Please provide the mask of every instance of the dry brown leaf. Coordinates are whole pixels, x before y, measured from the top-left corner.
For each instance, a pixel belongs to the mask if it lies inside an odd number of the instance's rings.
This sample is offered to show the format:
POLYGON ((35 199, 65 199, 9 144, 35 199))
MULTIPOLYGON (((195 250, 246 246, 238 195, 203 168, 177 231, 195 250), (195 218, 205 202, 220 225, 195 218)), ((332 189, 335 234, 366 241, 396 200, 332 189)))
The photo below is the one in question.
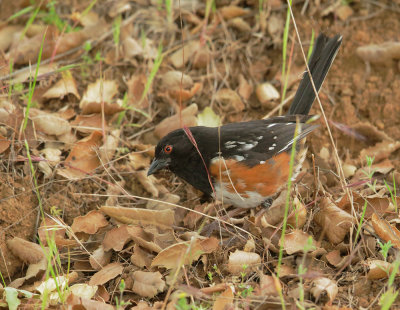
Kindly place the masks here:
POLYGON ((307 218, 307 210, 303 203, 296 197, 295 198, 293 202, 294 208, 294 209, 290 214, 287 220, 287 224, 299 229, 303 227, 305 225, 307 218))
POLYGON ((249 12, 248 10, 244 9, 241 7, 233 5, 228 5, 230 6, 225 6, 219 9, 221 16, 226 20, 232 19, 233 18, 242 16, 248 14, 249 12))
POLYGON ((329 198, 324 198, 320 204, 320 211, 313 217, 317 224, 323 228, 325 233, 330 241, 335 244, 339 243, 344 240, 344 238, 349 231, 353 223, 353 219, 351 215, 337 207, 329 198))
POLYGON ((151 267, 158 266, 163 267, 169 269, 173 269, 178 268, 180 264, 187 265, 198 259, 202 255, 214 251, 218 248, 219 244, 218 239, 211 237, 203 240, 195 239, 191 241, 178 243, 171 246, 165 249, 158 254, 154 259, 152 263, 151 267))
POLYGON ((261 263, 261 258, 259 254, 255 253, 251 253, 238 250, 236 250, 236 251, 230 254, 228 264, 228 269, 230 273, 235 274, 239 274, 239 273, 244 271, 242 266, 248 266, 245 271, 254 271, 261 263))
POLYGON ((83 114, 102 113, 102 103, 104 103, 104 113, 107 115, 112 115, 116 113, 120 112, 124 110, 124 108, 120 106, 114 98, 118 91, 118 87, 116 82, 112 80, 106 80, 98 79, 95 83, 89 84, 83 96, 79 106, 82 110, 83 114))
POLYGON ((331 302, 335 299, 338 292, 338 287, 336 283, 332 280, 328 278, 322 277, 316 278, 318 279, 313 280, 313 285, 315 286, 311 288, 311 292, 315 298, 320 298, 321 294, 325 291, 327 294, 330 301, 331 302))
POLYGON ((65 303, 72 309, 97 310, 115 310, 114 306, 113 306, 102 301, 100 301, 84 298, 76 296, 72 293, 68 295, 68 296, 65 303))
POLYGON ((22 31, 23 27, 19 25, 11 25, 3 27, 2 27, 0 31, 0 49, 2 52, 6 52, 6 51, 11 45, 14 40, 15 37, 19 37, 21 34, 20 32, 22 31))
POLYGON ((37 244, 28 241, 15 236, 12 240, 7 240, 7 245, 11 252, 22 261, 29 264, 35 264, 41 261, 45 256, 44 250, 37 244))
POLYGON ((356 51, 357 55, 361 58, 366 62, 371 62, 369 63, 377 64, 390 65, 393 59, 400 59, 400 42, 386 42, 379 45, 371 45, 358 47, 356 51))
POLYGON ((228 286, 228 288, 217 297, 213 305, 213 310, 222 310, 227 309, 231 307, 233 307, 234 297, 234 288, 228 286))
POLYGON ((0 134, 0 154, 6 151, 9 147, 11 143, 8 139, 0 134))
POLYGON ((176 101, 183 100, 181 101, 186 101, 192 98, 196 93, 202 89, 202 84, 200 83, 195 83, 192 88, 188 90, 182 89, 175 90, 171 90, 168 92, 171 98, 175 99, 176 101))
POLYGON ((137 208, 111 207, 107 206, 103 206, 99 209, 109 216, 114 218, 122 223, 129 224, 149 225, 153 225, 158 227, 167 229, 171 229, 174 222, 174 211, 170 210, 149 210, 137 208))
POLYGON ((377 235, 386 242, 391 241, 391 242, 395 248, 400 249, 400 231, 394 226, 389 224, 385 219, 381 219, 374 213, 373 212, 371 219, 372 225, 377 235))
MULTIPOLYGON (((141 109, 149 107, 148 106, 148 96, 142 97, 145 90, 146 82, 147 82, 147 78, 144 74, 140 74, 138 75, 133 75, 127 83, 128 87, 128 99, 129 105, 131 105, 141 109)), ((150 87, 148 93, 151 93, 152 88, 150 87)))
POLYGON ((131 240, 131 237, 128 232, 128 226, 126 225, 122 225, 109 230, 105 235, 102 244, 105 251, 108 251, 112 249, 117 252, 121 251, 126 243, 131 240))
POLYGON ((240 74, 239 77, 239 83, 238 92, 241 97, 245 100, 248 100, 253 92, 253 86, 246 80, 242 74, 240 74))
POLYGON ((171 70, 163 74, 160 87, 164 90, 168 91, 173 90, 178 90, 182 89, 186 90, 192 88, 193 86, 193 82, 192 78, 188 75, 183 73, 184 72, 173 70, 171 70))
POLYGON ((71 227, 72 231, 75 233, 79 232, 83 232, 89 234, 96 234, 99 229, 108 225, 108 222, 100 211, 96 210, 93 210, 83 216, 80 216, 75 218, 71 227))
POLYGON ((133 251, 133 253, 130 259, 133 264, 141 268, 147 267, 145 268, 149 269, 150 268, 154 255, 151 254, 146 251, 142 250, 142 249, 139 245, 135 244, 133 251))
POLYGON ((142 227, 128 226, 128 232, 132 240, 137 244, 144 248, 157 253, 161 252, 164 247, 157 239, 154 233, 149 232, 144 230, 142 227))
POLYGON ((147 171, 143 170, 139 170, 141 171, 136 171, 132 173, 135 178, 143 187, 146 191, 152 195, 152 197, 159 197, 159 190, 157 186, 156 185, 156 180, 157 180, 153 175, 147 176, 147 171))
POLYGON ((144 155, 143 153, 132 152, 128 154, 129 160, 129 162, 132 166, 134 170, 138 170, 146 168, 148 168, 150 164, 150 157, 144 155))
POLYGON ((123 266, 119 263, 115 262, 107 265, 99 271, 92 276, 89 282, 89 285, 100 285, 104 284, 113 279, 119 275, 121 275, 123 270, 123 266))
POLYGON ((234 28, 243 33, 251 33, 252 29, 249 23, 244 20, 244 19, 240 17, 236 17, 228 21, 228 24, 229 26, 234 28))
POLYGON ((151 298, 158 294, 159 292, 163 292, 165 288, 165 282, 162 278, 161 273, 157 272, 153 272, 135 271, 132 276, 134 282, 132 290, 135 293, 143 297, 151 298))
POLYGON ((398 150, 400 147, 400 141, 383 141, 378 143, 371 147, 361 150, 359 157, 359 158, 363 160, 368 156, 372 157, 377 162, 378 162, 387 158, 394 152, 398 150))
POLYGON ((279 290, 281 290, 282 289, 279 281, 275 276, 261 274, 260 277, 260 283, 258 295, 261 296, 279 296, 279 290))
POLYGON ((79 178, 85 177, 89 173, 100 166, 100 161, 98 157, 97 150, 102 143, 102 133, 98 131, 94 131, 91 135, 77 142, 66 159, 65 164, 66 168, 58 170, 59 174, 70 179, 79 178))
MULTIPOLYGON (((96 114, 86 115, 78 115, 72 122, 71 120, 71 125, 77 130, 82 133, 86 134, 90 134, 94 131, 101 131, 103 127, 102 116, 101 114, 97 113, 96 114)), ((104 129, 106 132, 108 128, 107 124, 104 124, 104 129)))
MULTIPOLYGON (((305 248, 307 247, 308 241, 311 236, 304 232, 296 229, 292 232, 288 234, 285 235, 284 244, 283 246, 287 254, 291 255, 295 253, 304 252, 305 248)), ((312 239, 312 244, 315 248, 317 245, 316 241, 312 239)))
POLYGON ((335 14, 339 17, 340 20, 345 21, 354 14, 354 12, 350 5, 346 4, 342 4, 335 10, 335 14))
POLYGON ((181 128, 180 121, 180 114, 182 118, 182 125, 189 127, 197 125, 197 116, 198 108, 197 104, 191 104, 191 105, 182 110, 181 113, 178 113, 170 117, 166 118, 162 121, 155 127, 154 134, 159 138, 161 138, 173 130, 181 128))
POLYGON ((216 93, 215 97, 216 101, 220 103, 220 105, 221 109, 225 112, 240 112, 244 110, 245 106, 242 101, 239 95, 233 90, 226 88, 222 88, 216 93))
POLYGON ((378 260, 368 260, 367 263, 369 270, 367 274, 367 278, 371 280, 375 280, 379 279, 388 278, 391 273, 392 273, 393 269, 393 265, 390 263, 386 261, 378 260))
POLYGON ((111 251, 105 251, 102 245, 95 250, 93 252, 90 256, 89 260, 90 264, 94 270, 99 270, 109 263, 112 255, 111 251))
POLYGON ((41 131, 49 135, 55 135, 57 136, 65 134, 71 131, 71 127, 68 121, 54 114, 42 113, 38 115, 31 118, 34 124, 35 124, 35 128, 39 131, 41 131))
POLYGON ((54 220, 49 218, 45 218, 38 230, 39 239, 42 245, 47 246, 47 240, 53 240, 58 248, 66 247, 71 246, 77 246, 78 242, 73 239, 66 239, 65 232, 66 234, 66 228, 59 223, 54 220))
POLYGON ((170 60, 172 64, 175 68, 180 68, 184 66, 188 61, 193 59, 193 57, 198 50, 199 50, 201 46, 199 41, 189 41, 184 47, 179 49, 170 56, 170 60))
POLYGON ((77 85, 75 80, 69 70, 62 72, 62 78, 54 85, 50 88, 43 94, 43 98, 49 99, 50 98, 58 98, 62 99, 68 94, 72 94, 80 100, 80 96, 77 89, 77 85))

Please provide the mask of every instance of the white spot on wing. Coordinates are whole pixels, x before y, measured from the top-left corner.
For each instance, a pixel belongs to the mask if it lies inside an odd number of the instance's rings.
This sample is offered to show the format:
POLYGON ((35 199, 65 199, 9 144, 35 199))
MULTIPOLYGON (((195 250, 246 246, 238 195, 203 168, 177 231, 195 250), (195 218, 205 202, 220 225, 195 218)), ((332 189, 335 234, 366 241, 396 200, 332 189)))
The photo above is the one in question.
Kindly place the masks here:
POLYGON ((250 150, 255 147, 258 143, 257 141, 252 141, 251 143, 247 143, 242 145, 239 150, 242 151, 246 151, 250 150))
POLYGON ((273 139, 276 140, 277 138, 277 136, 274 136, 273 139))
POLYGON ((263 136, 259 136, 258 135, 257 140, 259 140, 263 139, 263 136))
POLYGON ((274 150, 274 147, 269 147, 269 150, 274 150))
POLYGON ((273 143, 272 146, 275 147, 276 145, 276 143, 273 143))
POLYGON ((260 161, 260 164, 265 164, 267 162, 263 161, 260 161))
POLYGON ((271 123, 273 124, 270 124, 266 127, 269 128, 270 128, 278 124, 274 123, 271 123))
POLYGON ((244 156, 236 155, 232 157, 237 161, 241 161, 245 159, 245 157, 244 156))

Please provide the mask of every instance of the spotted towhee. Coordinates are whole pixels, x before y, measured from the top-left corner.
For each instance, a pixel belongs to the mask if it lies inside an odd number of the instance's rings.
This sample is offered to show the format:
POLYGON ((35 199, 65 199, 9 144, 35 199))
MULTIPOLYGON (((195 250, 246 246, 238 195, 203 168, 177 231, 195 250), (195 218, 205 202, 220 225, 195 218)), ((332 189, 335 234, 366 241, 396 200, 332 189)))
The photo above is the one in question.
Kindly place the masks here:
MULTIPOLYGON (((287 183, 289 176, 290 156, 294 140, 298 141, 296 147, 295 168, 292 176, 294 180, 305 158, 306 150, 304 146, 305 137, 318 126, 306 123, 311 118, 308 114, 316 95, 306 71, 296 93, 287 115, 274 117, 267 119, 227 124, 220 127, 213 128, 200 126, 180 129, 171 132, 161 139, 155 150, 155 158, 150 167, 148 173, 150 175, 163 168, 167 168, 199 190, 224 202, 242 208, 253 208, 271 198, 287 183), (295 138, 296 123, 300 125, 300 131, 295 138)), ((321 33, 316 40, 309 62, 309 66, 317 92, 321 87, 323 82, 342 42, 342 38, 339 34, 330 39, 321 33)))

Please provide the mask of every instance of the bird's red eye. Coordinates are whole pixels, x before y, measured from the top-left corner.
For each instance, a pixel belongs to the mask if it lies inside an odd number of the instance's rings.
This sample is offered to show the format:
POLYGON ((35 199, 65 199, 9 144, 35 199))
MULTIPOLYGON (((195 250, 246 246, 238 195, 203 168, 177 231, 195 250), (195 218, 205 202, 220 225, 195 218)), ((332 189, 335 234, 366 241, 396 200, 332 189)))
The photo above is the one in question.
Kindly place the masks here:
POLYGON ((164 151, 166 154, 170 154, 172 151, 173 147, 170 145, 168 145, 164 147, 164 151))

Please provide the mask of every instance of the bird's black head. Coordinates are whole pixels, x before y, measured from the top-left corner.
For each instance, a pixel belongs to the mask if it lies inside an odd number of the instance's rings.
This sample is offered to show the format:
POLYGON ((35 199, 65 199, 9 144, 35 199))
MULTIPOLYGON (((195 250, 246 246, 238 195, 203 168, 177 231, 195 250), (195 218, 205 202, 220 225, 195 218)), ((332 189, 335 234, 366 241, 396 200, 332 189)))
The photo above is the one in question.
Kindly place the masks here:
POLYGON ((155 152, 155 157, 148 171, 148 175, 153 174, 162 169, 167 168, 173 171, 176 165, 178 165, 182 158, 185 158, 194 148, 192 144, 189 140, 182 128, 171 132, 160 140, 156 147, 155 152))
POLYGON ((205 193, 211 194, 212 190, 210 186, 207 171, 203 165, 208 165, 212 155, 218 151, 217 132, 215 128, 197 126, 184 129, 180 129, 173 131, 161 139, 157 145, 155 151, 155 157, 148 171, 148 175, 151 175, 162 169, 167 168, 178 176, 205 193), (189 139, 188 135, 192 137, 193 142, 189 139), (200 157, 199 153, 201 153, 204 160, 200 157), (197 150, 193 143, 197 144, 197 150))

